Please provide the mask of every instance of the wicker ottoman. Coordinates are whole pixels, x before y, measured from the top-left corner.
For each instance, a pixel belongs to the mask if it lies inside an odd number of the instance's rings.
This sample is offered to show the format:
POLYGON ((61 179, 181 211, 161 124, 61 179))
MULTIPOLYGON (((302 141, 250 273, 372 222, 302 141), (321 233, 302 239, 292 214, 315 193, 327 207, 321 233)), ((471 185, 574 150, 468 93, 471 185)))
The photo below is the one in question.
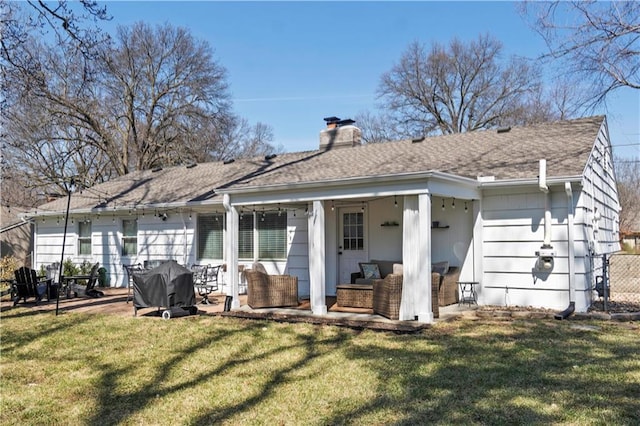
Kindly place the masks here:
POLYGON ((336 287, 337 305, 341 307, 351 307, 373 309, 373 285, 357 284, 341 284, 336 287))

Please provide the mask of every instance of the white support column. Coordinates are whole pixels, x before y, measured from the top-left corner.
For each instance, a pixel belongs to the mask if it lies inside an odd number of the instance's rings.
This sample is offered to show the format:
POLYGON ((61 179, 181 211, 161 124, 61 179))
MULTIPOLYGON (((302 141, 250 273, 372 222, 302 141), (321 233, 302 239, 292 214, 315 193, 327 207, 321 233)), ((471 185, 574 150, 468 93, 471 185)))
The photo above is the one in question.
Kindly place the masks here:
POLYGON ((308 218, 308 228, 309 266, 310 292, 310 300, 312 313, 316 315, 323 315, 327 313, 325 283, 326 285, 325 268, 325 219, 324 206, 322 201, 314 201, 311 213, 308 218))
POLYGON ((434 319, 431 301, 432 297, 431 284, 431 201, 428 194, 404 196, 403 227, 403 286, 399 320, 413 320, 417 318, 419 322, 432 323, 434 319))
POLYGON ((472 239, 473 251, 472 255, 473 263, 472 275, 471 280, 479 282, 477 298, 478 296, 478 303, 482 304, 483 296, 483 286, 482 279, 484 271, 483 262, 483 231, 482 206, 482 200, 473 200, 473 215, 474 219, 473 228, 473 235, 472 239))
POLYGON ((415 309, 419 322, 430 323, 434 322, 434 317, 432 305, 431 266, 431 199, 429 194, 418 194, 418 224, 419 228, 418 237, 418 266, 417 285, 415 291, 415 309))
POLYGON ((240 307, 239 292, 238 254, 238 240, 239 236, 238 229, 239 221, 237 209, 230 204, 230 198, 228 194, 224 194, 223 199, 223 203, 226 213, 226 226, 225 251, 227 268, 225 281, 229 286, 229 293, 232 297, 231 309, 236 309, 240 307))
POLYGON ((419 231, 418 198, 416 195, 404 196, 403 223, 403 278, 402 295, 399 316, 399 320, 414 320, 417 313, 415 306, 416 287, 419 275, 419 231))

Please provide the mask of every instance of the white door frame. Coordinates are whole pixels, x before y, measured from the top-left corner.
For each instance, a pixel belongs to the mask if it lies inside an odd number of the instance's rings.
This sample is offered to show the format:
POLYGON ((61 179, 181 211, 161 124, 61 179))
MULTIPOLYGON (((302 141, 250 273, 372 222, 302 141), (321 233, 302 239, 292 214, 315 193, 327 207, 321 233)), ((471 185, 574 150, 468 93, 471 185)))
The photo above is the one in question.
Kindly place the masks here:
MULTIPOLYGON (((368 261, 368 233, 366 209, 363 211, 362 207, 351 206, 353 207, 339 207, 337 217, 337 266, 338 284, 345 284, 350 282, 350 274, 359 270, 358 262, 364 262, 368 261), (357 213, 362 214, 362 235, 361 239, 362 243, 362 249, 351 250, 345 247, 344 228, 344 214, 357 213)), ((354 244, 359 248, 358 239, 359 237, 356 232, 350 240, 350 244, 354 244)), ((357 230, 357 225, 350 229, 357 230)))

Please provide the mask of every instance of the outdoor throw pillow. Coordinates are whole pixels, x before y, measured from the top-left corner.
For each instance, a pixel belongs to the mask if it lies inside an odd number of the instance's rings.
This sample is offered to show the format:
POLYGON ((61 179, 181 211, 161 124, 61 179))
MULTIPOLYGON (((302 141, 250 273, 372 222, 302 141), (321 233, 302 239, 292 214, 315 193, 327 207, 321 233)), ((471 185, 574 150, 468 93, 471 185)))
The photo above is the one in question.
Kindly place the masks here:
POLYGON ((447 261, 444 261, 440 262, 436 262, 432 263, 432 272, 436 272, 440 274, 441 275, 445 275, 447 272, 449 268, 449 262, 447 261))
POLYGON ((363 278, 368 279, 377 279, 381 278, 379 268, 377 264, 375 263, 359 263, 360 267, 363 278))

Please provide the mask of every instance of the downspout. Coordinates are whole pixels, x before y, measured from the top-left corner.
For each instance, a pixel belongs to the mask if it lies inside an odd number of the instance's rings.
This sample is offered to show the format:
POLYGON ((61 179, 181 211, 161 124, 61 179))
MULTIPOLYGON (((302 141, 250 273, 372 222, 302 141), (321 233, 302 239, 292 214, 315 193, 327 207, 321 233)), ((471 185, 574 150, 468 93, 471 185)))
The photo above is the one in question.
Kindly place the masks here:
POLYGON ((569 305, 565 310, 555 315, 554 318, 558 320, 566 319, 569 316, 575 311, 575 255, 574 232, 574 218, 573 195, 571 185, 569 182, 565 182, 565 191, 567 196, 568 210, 567 216, 568 230, 568 263, 569 299, 569 305))
POLYGON ((544 221, 544 231, 543 244, 540 249, 536 254, 538 257, 537 265, 536 266, 539 271, 544 271, 549 273, 553 270, 555 253, 551 244, 551 228, 552 224, 551 219, 551 194, 546 182, 546 160, 542 158, 539 162, 539 190, 545 194, 544 221))
POLYGON ((539 188, 545 195, 544 227, 544 236, 543 247, 551 247, 551 222, 550 199, 550 192, 548 187, 546 183, 546 160, 542 159, 539 162, 539 188))
POLYGON ((188 254, 187 233, 187 226, 186 222, 184 218, 184 211, 180 211, 180 215, 183 225, 183 262, 182 264, 188 267, 188 254))

